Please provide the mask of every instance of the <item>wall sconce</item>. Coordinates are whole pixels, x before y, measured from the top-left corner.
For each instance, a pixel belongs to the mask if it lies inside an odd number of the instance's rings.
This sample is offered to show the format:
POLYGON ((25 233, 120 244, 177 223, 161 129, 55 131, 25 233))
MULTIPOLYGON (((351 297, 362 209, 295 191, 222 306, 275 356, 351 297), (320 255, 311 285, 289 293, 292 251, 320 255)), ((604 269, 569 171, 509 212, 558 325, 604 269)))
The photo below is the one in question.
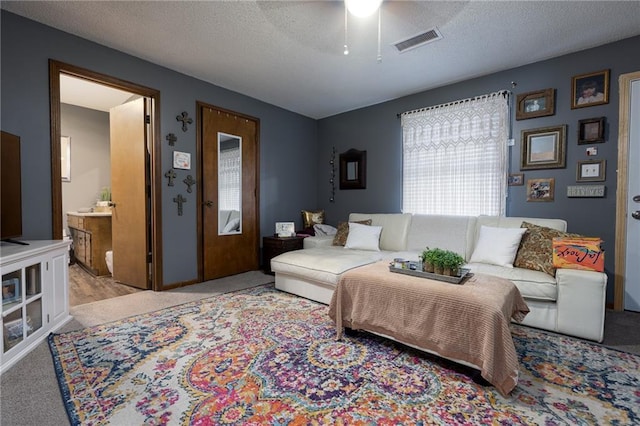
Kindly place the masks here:
POLYGON ((330 168, 331 166, 330 178, 329 182, 331 186, 331 195, 329 199, 329 202, 334 203, 335 201, 335 174, 336 176, 335 161, 336 151, 335 147, 332 147, 332 152, 330 160, 330 168))

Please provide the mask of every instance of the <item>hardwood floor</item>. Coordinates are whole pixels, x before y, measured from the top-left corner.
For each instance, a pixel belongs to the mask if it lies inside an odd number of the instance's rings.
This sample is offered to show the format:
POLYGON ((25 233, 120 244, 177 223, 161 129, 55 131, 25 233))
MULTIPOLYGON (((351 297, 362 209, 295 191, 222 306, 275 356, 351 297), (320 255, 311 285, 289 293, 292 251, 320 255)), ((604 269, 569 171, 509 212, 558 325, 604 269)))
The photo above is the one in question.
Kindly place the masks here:
POLYGON ((90 274, 77 264, 73 264, 69 266, 69 298, 70 306, 74 306, 111 298, 138 292, 145 291, 137 288, 118 283, 109 276, 96 277, 90 274))

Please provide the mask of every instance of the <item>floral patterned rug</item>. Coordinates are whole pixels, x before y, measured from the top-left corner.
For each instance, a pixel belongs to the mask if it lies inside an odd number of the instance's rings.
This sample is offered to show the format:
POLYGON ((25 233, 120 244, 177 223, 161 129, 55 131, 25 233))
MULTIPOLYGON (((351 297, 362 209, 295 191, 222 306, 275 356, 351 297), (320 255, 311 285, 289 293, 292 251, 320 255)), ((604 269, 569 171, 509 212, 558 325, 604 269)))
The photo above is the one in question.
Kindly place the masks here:
POLYGON ((104 424, 123 425, 148 424, 197 425, 229 424, 280 425, 325 424, 518 424, 552 425, 569 424, 635 424, 640 422, 640 356, 612 350, 588 342, 514 325, 513 334, 521 365, 520 383, 507 399, 493 388, 474 383, 469 369, 360 331, 336 342, 335 329, 327 314, 329 307, 274 290, 273 284, 220 296, 77 331, 50 335, 49 343, 68 415, 72 424, 104 424))

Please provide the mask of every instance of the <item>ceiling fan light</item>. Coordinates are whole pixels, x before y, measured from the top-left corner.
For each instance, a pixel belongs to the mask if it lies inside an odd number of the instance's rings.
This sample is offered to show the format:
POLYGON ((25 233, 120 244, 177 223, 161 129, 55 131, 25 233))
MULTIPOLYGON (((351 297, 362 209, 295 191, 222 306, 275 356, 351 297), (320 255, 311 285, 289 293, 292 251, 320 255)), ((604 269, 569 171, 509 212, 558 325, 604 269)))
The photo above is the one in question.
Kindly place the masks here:
POLYGON ((380 6, 383 0, 345 0, 346 5, 349 12, 355 16, 360 17, 366 17, 372 15, 380 6))

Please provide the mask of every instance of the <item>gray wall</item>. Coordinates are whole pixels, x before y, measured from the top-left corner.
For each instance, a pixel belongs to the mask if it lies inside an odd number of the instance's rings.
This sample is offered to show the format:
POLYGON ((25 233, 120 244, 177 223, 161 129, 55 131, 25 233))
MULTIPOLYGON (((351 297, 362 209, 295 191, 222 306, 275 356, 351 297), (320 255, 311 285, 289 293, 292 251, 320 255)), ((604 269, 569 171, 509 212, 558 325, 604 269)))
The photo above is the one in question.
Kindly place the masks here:
MULTIPOLYGON (((640 58, 637 54, 640 36, 585 51, 501 72, 316 121, 161 67, 3 11, 1 18, 1 92, 2 129, 21 136, 23 171, 23 209, 25 238, 51 238, 51 228, 48 62, 51 58, 160 90, 162 156, 163 170, 171 168, 171 149, 163 140, 169 131, 178 135, 177 149, 195 154, 195 125, 183 134, 175 117, 178 112, 185 111, 194 117, 196 99, 261 119, 260 148, 260 210, 262 235, 272 235, 275 221, 293 221, 301 227, 300 209, 325 208, 328 224, 345 220, 349 212, 398 212, 401 208, 401 128, 397 113, 504 89, 516 94, 548 88, 556 88, 556 115, 513 122, 513 133, 516 143, 510 150, 511 172, 519 172, 521 130, 563 124, 568 124, 567 168, 525 172, 525 178, 552 177, 556 179, 555 201, 551 203, 526 203, 524 187, 510 187, 508 209, 509 216, 557 217, 568 220, 570 231, 602 237, 605 241, 607 271, 610 279, 609 300, 612 293, 617 144, 618 100, 618 75, 640 69, 640 58), (607 118, 607 142, 598 146, 598 159, 607 159, 606 197, 595 199, 566 198, 566 185, 575 184, 576 162, 587 158, 584 146, 577 146, 577 120, 600 116, 607 118), (367 190, 340 191, 336 188, 335 203, 329 203, 331 188, 329 183, 331 148, 335 146, 338 154, 352 148, 367 150, 367 190), (572 110, 570 106, 571 76, 602 70, 611 69, 609 104, 572 110), (512 89, 512 80, 518 84, 512 89)), ((177 216, 175 204, 170 201, 179 191, 163 185, 163 198, 164 284, 196 279, 196 210, 194 193, 184 207, 184 216, 177 216)))
MULTIPOLYGON (((21 136, 22 145, 23 239, 49 239, 52 235, 51 173, 48 62, 50 58, 159 90, 161 94, 161 114, 162 170, 168 170, 172 164, 171 152, 175 149, 190 152, 195 159, 196 137, 195 123, 183 134, 175 116, 185 110, 192 117, 196 117, 196 100, 260 118, 260 226, 262 235, 272 235, 275 221, 294 221, 301 227, 300 208, 315 208, 317 182, 315 164, 308 159, 316 157, 317 122, 311 119, 187 76, 1 10, 1 130, 21 136), (179 136, 175 148, 169 147, 163 137, 171 132, 179 136)), ((179 187, 168 187, 162 183, 163 276, 165 285, 197 279, 195 193, 188 194, 183 216, 178 216, 176 206, 171 200, 178 194, 179 187)))
MULTIPOLYGON (((612 301, 615 231, 615 207, 619 97, 617 84, 619 75, 640 70, 640 36, 607 45, 466 81, 323 119, 319 121, 318 168, 321 172, 318 181, 318 206, 325 209, 328 223, 346 220, 349 212, 400 212, 402 205, 402 139, 400 121, 396 114, 406 111, 453 101, 505 89, 513 92, 514 106, 516 94, 549 88, 556 88, 556 113, 552 116, 517 121, 512 118, 514 145, 510 150, 510 172, 519 173, 522 130, 567 124, 566 169, 556 169, 524 171, 524 179, 553 177, 556 185, 554 202, 544 203, 526 202, 525 186, 509 187, 507 215, 566 219, 569 231, 603 238, 606 255, 606 271, 609 277, 608 300, 612 301), (329 161, 333 145, 339 153, 352 148, 367 150, 367 188, 363 190, 336 191, 335 202, 330 204, 329 161), (611 69, 609 104, 571 110, 571 76, 611 69), (566 185, 576 185, 576 161, 588 159, 606 159, 606 196, 602 198, 567 198, 566 185), (585 150, 589 145, 577 145, 578 120, 606 116, 606 143, 592 145, 598 147, 598 156, 587 157, 585 150), (513 89, 511 82, 518 83, 513 89)), ((515 118, 515 105, 511 112, 515 118)))
POLYGON ((62 183, 62 197, 63 229, 66 229, 66 211, 76 211, 80 208, 87 208, 94 207, 103 187, 110 187, 111 178, 109 113, 66 104, 61 104, 61 135, 71 137, 71 181, 62 183))

